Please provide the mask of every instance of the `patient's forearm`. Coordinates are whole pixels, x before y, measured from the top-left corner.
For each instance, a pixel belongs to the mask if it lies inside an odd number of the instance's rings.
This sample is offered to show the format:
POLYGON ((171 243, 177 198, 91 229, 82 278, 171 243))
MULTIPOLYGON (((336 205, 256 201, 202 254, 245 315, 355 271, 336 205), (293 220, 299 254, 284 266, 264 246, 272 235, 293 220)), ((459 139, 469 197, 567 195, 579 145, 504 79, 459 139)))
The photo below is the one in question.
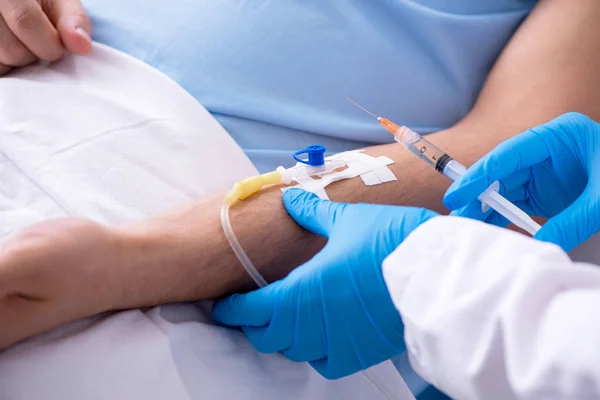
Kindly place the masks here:
POLYGON ((600 30, 597 22, 600 17, 600 2, 593 0, 543 0, 513 37, 494 67, 473 109, 460 125, 467 129, 472 125, 486 125, 488 129, 496 131, 495 135, 512 135, 530 127, 538 125, 566 112, 575 111, 581 112, 596 120, 600 119, 600 30))
POLYGON ((564 113, 574 111, 580 112, 600 121, 600 54, 597 50, 600 46, 600 28, 597 23, 600 13, 600 2, 593 0, 542 0, 512 38, 495 64, 474 106, 467 116, 451 129, 433 135, 433 140, 466 165, 470 165, 497 144, 525 130, 546 122, 564 113))
MULTIPOLYGON (((450 129, 431 135, 430 139, 465 165, 469 165, 503 140, 568 111, 579 111, 600 120, 600 63, 600 31, 596 22, 600 17, 600 2, 593 0, 546 0, 541 2, 513 38, 497 62, 472 112, 458 124, 450 129)), ((143 263, 132 259, 127 271, 132 292, 122 303, 126 307, 217 297, 234 291, 252 289, 253 284, 238 262, 225 239, 218 219, 222 194, 147 223, 127 228, 127 235, 136 240, 130 241, 146 255, 143 263)), ((231 210, 233 227, 246 252, 268 281, 278 279, 316 253, 325 241, 302 230, 287 215, 282 205, 280 189, 273 188, 248 199, 231 210)), ((440 201, 449 182, 408 153, 398 144, 369 148, 368 152, 374 156, 384 154, 396 161, 392 168, 399 181, 366 188, 359 179, 338 182, 327 188, 332 200, 351 202, 369 202, 420 206, 444 212, 440 201)))
MULTIPOLYGON (((222 231, 219 216, 223 193, 208 199, 204 199, 183 209, 125 228, 127 246, 137 246, 138 250, 126 252, 133 254, 144 254, 143 261, 136 257, 125 267, 123 273, 129 276, 128 280, 134 290, 133 295, 124 303, 124 307, 131 307, 169 302, 220 297, 231 292, 256 288, 235 257, 222 231)), ((230 212, 233 228, 245 251, 267 281, 271 282, 282 277, 316 253, 325 244, 325 240, 303 230, 288 216, 282 204, 280 187, 272 187, 232 206, 230 212)), ((367 151, 374 156, 385 154, 398 162, 391 166, 399 181, 367 188, 359 178, 338 182, 329 186, 327 192, 332 200, 351 202, 365 202, 399 204, 427 204, 430 208, 441 209, 441 197, 447 185, 444 178, 426 165, 418 162, 399 145, 371 147, 367 151), (408 182, 419 181, 418 188, 408 189, 408 182)))

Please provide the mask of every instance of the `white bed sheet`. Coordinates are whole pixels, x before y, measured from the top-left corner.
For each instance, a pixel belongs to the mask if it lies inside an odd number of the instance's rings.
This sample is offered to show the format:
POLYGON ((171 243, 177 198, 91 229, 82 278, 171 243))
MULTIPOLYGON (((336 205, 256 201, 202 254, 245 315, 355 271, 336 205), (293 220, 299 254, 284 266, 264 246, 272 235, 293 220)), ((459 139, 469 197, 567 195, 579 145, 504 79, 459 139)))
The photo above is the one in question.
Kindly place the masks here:
MULTIPOLYGON (((94 53, 86 58, 69 57, 49 68, 32 66, 0 81, 0 244, 19 229, 45 219, 70 215, 85 216, 109 224, 118 224, 150 216, 216 190, 227 188, 236 180, 254 173, 255 169, 230 137, 196 101, 166 77, 137 61, 106 47, 96 45, 94 53)), ((385 399, 383 395, 361 373, 335 382, 323 379, 306 364, 295 364, 278 355, 261 355, 252 348, 240 332, 216 326, 209 320, 208 304, 159 306, 147 311, 136 310, 82 320, 18 344, 0 353, 0 400, 137 399, 331 399, 385 399)), ((377 374, 400 399, 412 397, 390 362, 374 367, 377 374)))

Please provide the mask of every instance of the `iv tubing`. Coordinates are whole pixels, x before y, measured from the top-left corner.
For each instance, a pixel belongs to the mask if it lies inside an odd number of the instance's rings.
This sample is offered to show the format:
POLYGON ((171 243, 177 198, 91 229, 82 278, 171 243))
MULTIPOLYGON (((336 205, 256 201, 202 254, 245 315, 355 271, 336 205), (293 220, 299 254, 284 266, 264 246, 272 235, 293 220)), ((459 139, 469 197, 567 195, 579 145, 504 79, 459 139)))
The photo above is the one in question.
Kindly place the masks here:
POLYGON ((227 240, 236 256, 244 268, 256 284, 260 287, 264 287, 268 284, 255 267, 243 249, 233 231, 229 215, 229 209, 230 207, 228 202, 224 201, 221 208, 221 223, 227 240))

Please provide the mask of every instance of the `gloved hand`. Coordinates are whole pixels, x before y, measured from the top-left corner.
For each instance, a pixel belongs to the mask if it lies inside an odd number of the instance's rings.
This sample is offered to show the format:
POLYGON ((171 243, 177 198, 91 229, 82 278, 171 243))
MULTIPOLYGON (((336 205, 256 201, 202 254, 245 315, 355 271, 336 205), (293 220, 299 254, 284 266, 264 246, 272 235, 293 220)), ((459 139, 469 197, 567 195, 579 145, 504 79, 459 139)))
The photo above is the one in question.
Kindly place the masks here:
POLYGON ((530 215, 550 218, 536 235, 537 239, 552 242, 569 251, 600 230, 600 125, 582 114, 568 113, 502 143, 476 163, 448 189, 443 202, 456 215, 479 219, 501 226, 506 226, 509 222, 495 212, 481 213, 480 204, 476 199, 493 181, 500 180, 501 192, 504 196, 530 215))
POLYGON ((13 68, 30 64, 38 60, 55 61, 62 57, 66 50, 82 55, 90 53, 92 47, 91 38, 91 23, 79 0, 0 0, 0 75, 4 74, 13 68))
POLYGON ((309 361, 314 368, 326 378, 336 379, 380 363, 404 351, 403 326, 400 316, 392 302, 382 275, 381 265, 384 259, 419 225, 438 214, 424 209, 362 204, 342 204, 321 200, 314 194, 297 189, 290 189, 282 196, 287 211, 302 227, 328 238, 328 242, 322 251, 306 263, 290 273, 288 277, 251 293, 233 296, 217 302, 213 309, 213 318, 224 324, 241 327, 256 350, 265 353, 282 352, 286 357, 295 362, 309 361))

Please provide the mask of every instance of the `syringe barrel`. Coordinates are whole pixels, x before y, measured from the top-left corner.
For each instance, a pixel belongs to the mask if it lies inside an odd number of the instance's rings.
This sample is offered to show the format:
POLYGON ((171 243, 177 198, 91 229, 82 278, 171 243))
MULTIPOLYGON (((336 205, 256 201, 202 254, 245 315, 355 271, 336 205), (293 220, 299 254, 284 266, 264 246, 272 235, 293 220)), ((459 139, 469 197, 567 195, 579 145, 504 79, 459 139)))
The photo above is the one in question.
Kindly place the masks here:
POLYGON ((466 168, 455 160, 450 158, 450 162, 447 162, 442 172, 445 176, 454 181, 458 180, 466 171, 466 168))
POLYGON ((428 164, 430 166, 443 173, 446 163, 452 160, 446 153, 415 132, 406 127, 402 126, 395 131, 394 136, 395 140, 406 148, 412 153, 428 164))
POLYGON ((415 155, 432 167, 453 181, 457 180, 460 176, 466 172, 466 168, 456 161, 450 156, 417 133, 404 126, 399 126, 394 135, 396 141, 401 144, 415 155))

